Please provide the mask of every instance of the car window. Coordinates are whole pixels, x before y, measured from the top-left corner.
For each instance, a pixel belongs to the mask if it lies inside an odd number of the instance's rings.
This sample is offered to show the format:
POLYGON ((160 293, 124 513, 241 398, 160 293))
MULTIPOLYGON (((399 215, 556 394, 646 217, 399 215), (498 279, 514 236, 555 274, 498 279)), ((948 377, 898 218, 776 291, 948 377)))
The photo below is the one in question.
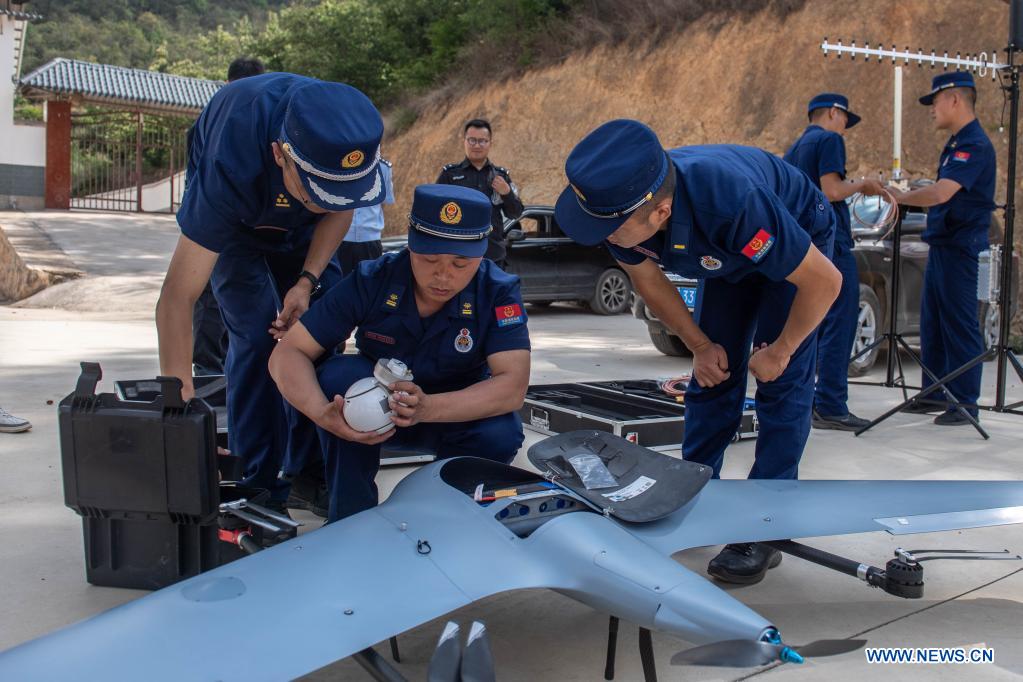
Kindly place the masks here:
POLYGON ((511 225, 511 229, 521 229, 527 238, 533 238, 545 236, 544 231, 545 226, 544 221, 536 217, 530 216, 525 216, 515 223, 511 225))
POLYGON ((549 219, 550 223, 550 236, 553 238, 567 238, 556 221, 554 215, 550 215, 549 219))

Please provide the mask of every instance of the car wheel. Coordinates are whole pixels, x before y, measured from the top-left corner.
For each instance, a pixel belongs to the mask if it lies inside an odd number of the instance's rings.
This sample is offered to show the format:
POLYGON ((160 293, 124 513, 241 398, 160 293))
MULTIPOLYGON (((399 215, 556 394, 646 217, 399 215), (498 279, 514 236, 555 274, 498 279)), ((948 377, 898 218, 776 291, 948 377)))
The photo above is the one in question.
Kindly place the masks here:
POLYGON ((981 302, 980 306, 979 317, 980 328, 985 350, 997 345, 999 332, 1000 318, 997 306, 994 306, 987 302, 981 302))
POLYGON ((632 301, 632 287, 629 278, 623 271, 616 268, 608 268, 597 278, 593 297, 589 302, 590 308, 595 312, 602 315, 614 315, 622 313, 628 309, 632 301))
POLYGON ((655 348, 663 354, 675 357, 688 357, 692 354, 679 337, 662 330, 656 330, 651 327, 648 331, 651 340, 655 348))
MULTIPOLYGON (((877 296, 871 288, 864 284, 859 284, 859 309, 853 347, 852 356, 858 355, 861 351, 875 342, 881 334, 880 328, 882 323, 881 306, 877 296)), ((849 363, 847 374, 851 377, 858 377, 867 373, 874 366, 880 349, 879 345, 849 363)))

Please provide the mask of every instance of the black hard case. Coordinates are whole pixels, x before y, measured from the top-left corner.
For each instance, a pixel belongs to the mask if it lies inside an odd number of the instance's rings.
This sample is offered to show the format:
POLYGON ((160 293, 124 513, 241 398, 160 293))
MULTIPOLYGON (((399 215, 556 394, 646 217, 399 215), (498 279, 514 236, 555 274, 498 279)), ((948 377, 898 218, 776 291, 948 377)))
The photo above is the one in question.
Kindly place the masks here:
POLYGON ((203 400, 181 401, 181 381, 163 376, 156 380, 163 388, 152 402, 122 401, 113 393, 94 393, 102 374, 98 364, 85 362, 75 390, 59 404, 59 424, 65 503, 82 516, 87 580, 96 585, 155 590, 212 568, 239 555, 218 540, 218 509, 221 498, 218 482, 215 415, 203 400))

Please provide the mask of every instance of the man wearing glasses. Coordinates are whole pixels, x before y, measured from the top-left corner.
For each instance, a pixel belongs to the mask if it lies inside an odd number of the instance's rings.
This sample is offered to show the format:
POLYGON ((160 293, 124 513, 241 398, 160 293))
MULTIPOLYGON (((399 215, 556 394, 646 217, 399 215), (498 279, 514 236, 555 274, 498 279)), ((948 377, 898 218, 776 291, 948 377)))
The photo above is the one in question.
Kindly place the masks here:
POLYGON ((460 162, 445 165, 437 179, 436 184, 451 184, 475 189, 490 197, 492 206, 491 217, 492 229, 485 257, 504 267, 506 263, 506 241, 502 230, 505 218, 517 218, 522 214, 523 206, 507 169, 492 164, 489 159, 492 140, 491 124, 483 119, 472 119, 464 125, 463 136, 465 158, 460 162))

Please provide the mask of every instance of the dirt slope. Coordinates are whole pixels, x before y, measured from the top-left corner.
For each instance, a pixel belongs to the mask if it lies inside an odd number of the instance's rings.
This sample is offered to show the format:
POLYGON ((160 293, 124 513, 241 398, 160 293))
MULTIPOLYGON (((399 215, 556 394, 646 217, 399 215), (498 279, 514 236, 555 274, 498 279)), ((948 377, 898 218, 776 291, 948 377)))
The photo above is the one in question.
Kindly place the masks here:
MULTIPOLYGON (((435 180, 441 164, 462 159, 460 126, 475 115, 489 118, 496 128, 492 159, 509 168, 527 203, 550 203, 564 185, 563 164, 568 151, 588 130, 614 117, 643 119, 657 131, 666 146, 718 142, 753 144, 781 154, 805 126, 805 102, 816 92, 835 89, 849 95, 855 109, 865 120, 847 135, 850 173, 862 174, 891 168, 892 67, 823 57, 819 47, 822 38, 893 43, 904 46, 970 51, 1001 49, 1007 41, 1007 4, 999 0, 864 0, 856 4, 813 0, 784 20, 765 12, 746 20, 710 16, 680 30, 674 37, 655 43, 599 48, 509 81, 491 83, 428 107, 413 127, 388 142, 384 153, 394 161, 397 204, 388 208, 388 233, 403 232, 413 186, 435 180)), ((916 97, 929 89, 931 69, 913 67, 905 72, 903 166, 912 176, 931 176, 946 135, 933 131, 926 109, 916 103, 916 97)), ((1002 178, 1007 134, 997 132, 1003 98, 990 77, 981 82, 979 114, 998 151, 1002 178)), ((1004 199, 1004 186, 999 187, 999 200, 1004 199)))

